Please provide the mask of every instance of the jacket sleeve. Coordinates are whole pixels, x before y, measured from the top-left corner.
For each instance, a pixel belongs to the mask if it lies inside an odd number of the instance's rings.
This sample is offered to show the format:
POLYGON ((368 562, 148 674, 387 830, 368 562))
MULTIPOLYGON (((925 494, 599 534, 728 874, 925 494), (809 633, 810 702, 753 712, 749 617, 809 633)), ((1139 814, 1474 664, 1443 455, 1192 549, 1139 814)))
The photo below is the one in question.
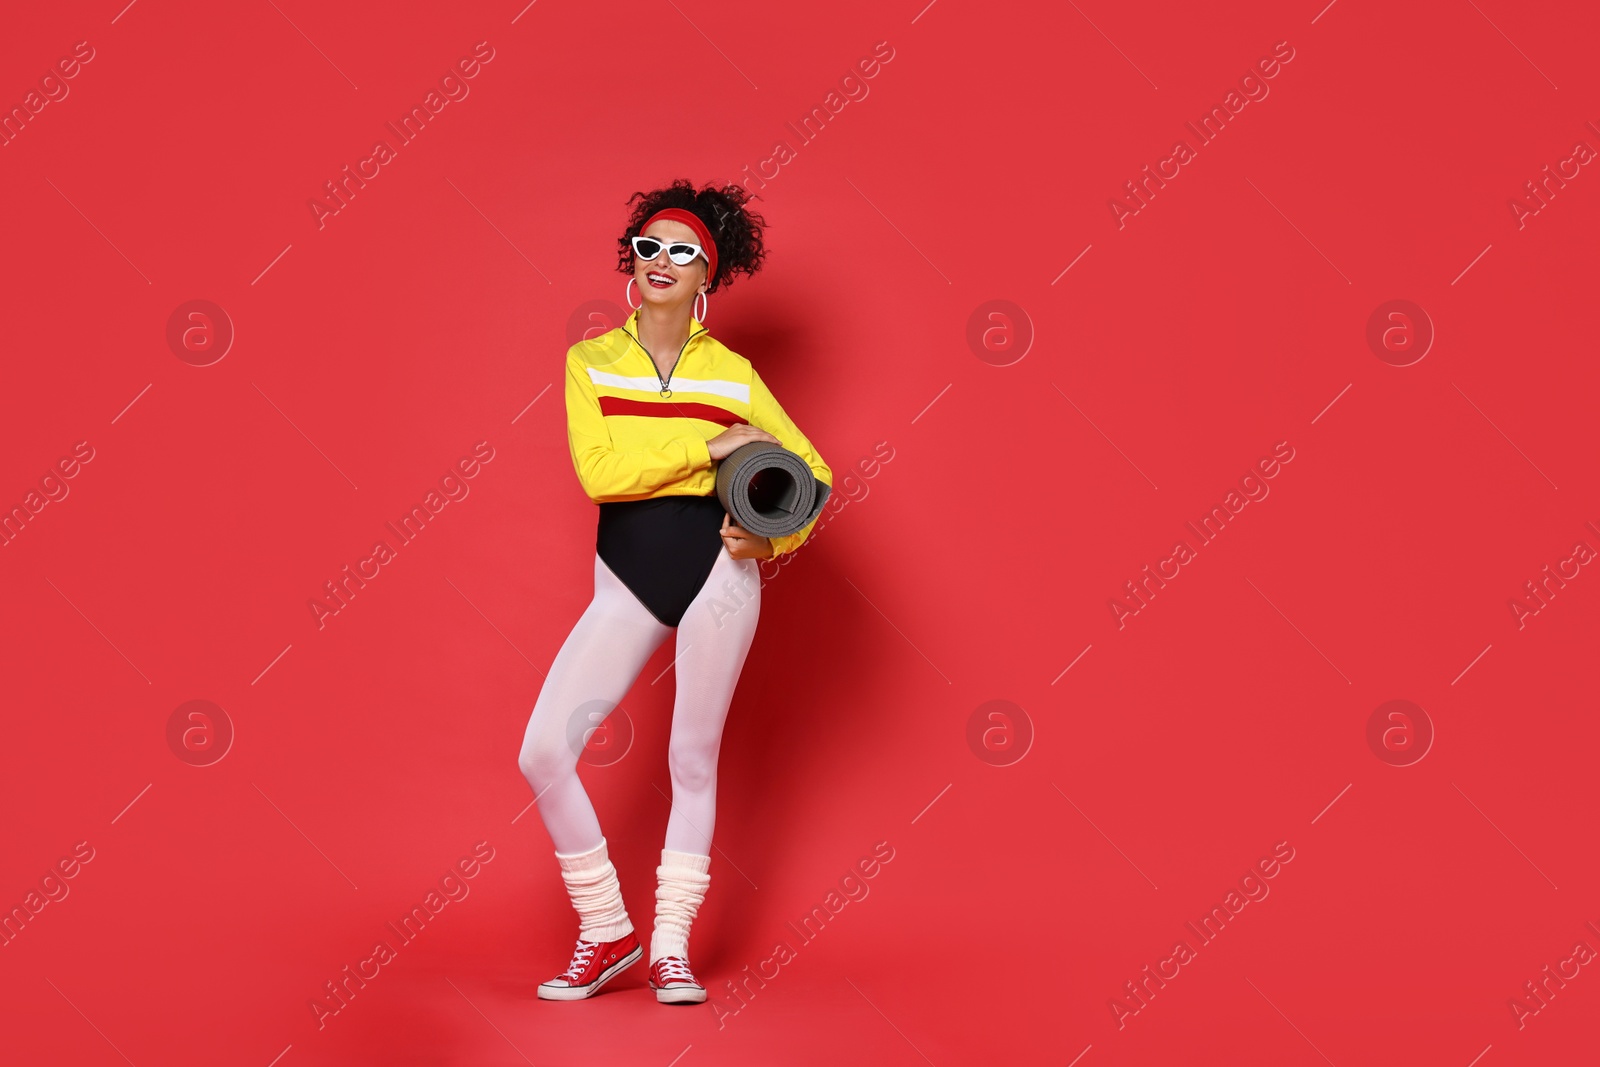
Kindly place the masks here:
POLYGON ((569 443, 575 471, 587 495, 595 502, 639 498, 698 469, 712 465, 706 440, 692 430, 661 448, 617 450, 606 427, 595 388, 587 372, 588 365, 579 353, 570 350, 566 362, 565 395, 569 443))
MULTIPOLYGON (((823 499, 831 492, 832 480, 831 469, 805 436, 788 416, 752 366, 752 377, 750 390, 751 424, 775 436, 784 448, 800 456, 810 467, 814 477, 821 483, 817 488, 823 499)), ((821 512, 812 521, 795 533, 786 536, 770 538, 775 557, 795 550, 807 539, 821 512)))

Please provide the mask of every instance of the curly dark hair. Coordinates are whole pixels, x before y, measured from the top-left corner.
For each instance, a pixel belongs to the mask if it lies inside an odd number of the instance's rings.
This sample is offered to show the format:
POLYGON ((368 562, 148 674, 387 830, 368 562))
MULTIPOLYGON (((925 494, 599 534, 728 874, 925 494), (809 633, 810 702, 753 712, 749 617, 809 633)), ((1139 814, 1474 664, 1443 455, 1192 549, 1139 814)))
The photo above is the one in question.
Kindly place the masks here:
POLYGON ((661 209, 674 207, 689 210, 703 222, 711 234, 718 254, 717 272, 706 290, 713 294, 725 284, 731 285, 736 274, 752 275, 760 269, 766 254, 763 236, 764 218, 745 205, 752 195, 741 185, 731 183, 720 187, 711 182, 697 190, 689 180, 680 178, 665 187, 649 192, 636 191, 628 200, 628 204, 638 203, 631 209, 628 228, 618 243, 619 252, 618 271, 630 275, 635 267, 631 238, 639 234, 645 221, 661 209))

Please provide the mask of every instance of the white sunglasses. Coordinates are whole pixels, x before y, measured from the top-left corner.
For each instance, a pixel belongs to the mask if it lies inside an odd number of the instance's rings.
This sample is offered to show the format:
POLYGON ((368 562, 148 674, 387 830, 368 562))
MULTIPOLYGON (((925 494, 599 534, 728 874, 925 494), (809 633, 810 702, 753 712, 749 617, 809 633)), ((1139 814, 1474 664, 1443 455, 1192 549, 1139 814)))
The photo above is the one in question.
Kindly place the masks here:
POLYGON ((704 256, 703 248, 699 245, 682 241, 666 242, 656 238, 643 236, 635 236, 630 239, 635 253, 642 261, 650 262, 658 257, 664 244, 671 262, 680 266, 688 265, 698 256, 704 256))

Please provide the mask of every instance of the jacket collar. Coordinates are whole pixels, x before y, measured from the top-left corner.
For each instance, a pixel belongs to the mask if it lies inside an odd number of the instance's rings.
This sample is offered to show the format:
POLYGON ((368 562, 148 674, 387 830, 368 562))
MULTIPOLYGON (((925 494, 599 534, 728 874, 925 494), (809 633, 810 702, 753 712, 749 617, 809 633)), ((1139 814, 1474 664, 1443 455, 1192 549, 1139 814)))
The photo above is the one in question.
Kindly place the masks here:
MULTIPOLYGON (((623 324, 623 328, 637 341, 639 337, 638 323, 639 315, 639 309, 634 309, 623 324)), ((691 315, 690 322, 690 333, 686 345, 705 333, 707 328, 691 315)))
MULTIPOLYGON (((697 341, 710 339, 707 328, 691 316, 689 334, 667 372, 667 380, 674 376, 691 347, 695 347, 697 341)), ((633 344, 660 378, 661 372, 655 365, 654 359, 642 343, 638 334, 638 323, 639 309, 634 309, 622 326, 622 330, 632 339, 633 344)))

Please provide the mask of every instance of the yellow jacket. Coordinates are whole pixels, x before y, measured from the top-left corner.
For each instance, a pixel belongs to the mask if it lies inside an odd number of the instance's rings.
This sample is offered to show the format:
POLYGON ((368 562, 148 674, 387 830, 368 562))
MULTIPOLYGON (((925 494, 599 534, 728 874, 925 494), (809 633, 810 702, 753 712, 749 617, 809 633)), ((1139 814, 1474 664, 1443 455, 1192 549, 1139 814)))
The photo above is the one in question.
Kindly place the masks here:
MULTIPOLYGON (((832 487, 831 470, 772 395, 749 361, 714 339, 702 324, 691 318, 690 333, 665 386, 649 353, 638 340, 636 309, 622 326, 572 346, 567 353, 565 388, 569 443, 576 473, 587 495, 597 503, 672 495, 713 495, 717 463, 710 458, 707 441, 741 421, 767 431, 806 462, 817 479, 832 487)), ((792 535, 771 538, 775 555, 793 551, 807 538, 816 520, 792 535)))

